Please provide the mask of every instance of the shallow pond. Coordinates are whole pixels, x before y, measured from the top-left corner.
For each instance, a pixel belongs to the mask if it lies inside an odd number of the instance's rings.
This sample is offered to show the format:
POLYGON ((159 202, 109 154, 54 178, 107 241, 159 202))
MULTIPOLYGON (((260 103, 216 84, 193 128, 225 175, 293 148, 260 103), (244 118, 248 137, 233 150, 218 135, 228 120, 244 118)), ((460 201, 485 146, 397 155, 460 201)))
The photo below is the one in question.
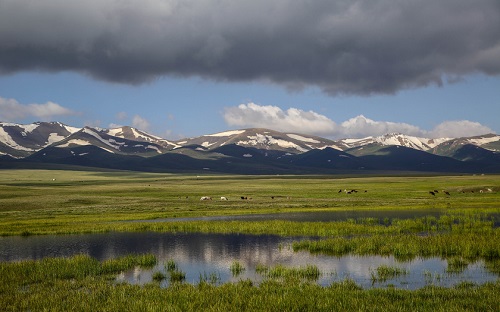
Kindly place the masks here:
MULTIPOLYGON (((256 270, 257 265, 274 266, 278 264, 295 268, 316 265, 321 273, 317 282, 325 286, 335 281, 341 281, 348 278, 365 288, 392 285, 401 288, 414 289, 429 285, 451 286, 464 281, 479 283, 497 280, 497 276, 488 272, 481 261, 468 265, 461 273, 447 273, 447 261, 438 258, 418 259, 408 262, 398 262, 392 257, 382 257, 378 256, 362 257, 350 255, 338 258, 328 256, 312 255, 307 252, 292 252, 290 244, 298 238, 286 238, 268 235, 260 236, 234 234, 230 235, 214 234, 177 234, 142 232, 135 233, 117 233, 74 235, 16 237, 0 237, 0 261, 12 261, 26 259, 39 259, 44 257, 67 256, 78 254, 87 254, 98 259, 103 260, 133 253, 153 253, 159 258, 159 264, 152 269, 142 269, 138 268, 125 272, 116 277, 118 281, 140 284, 151 282, 153 273, 160 271, 166 273, 166 263, 170 260, 174 261, 179 269, 186 274, 185 282, 198 283, 201 279, 218 283, 250 279, 256 283, 260 282, 263 278, 256 270), (383 265, 401 268, 408 273, 385 281, 374 281, 372 277, 378 267, 383 265), (230 265, 236 260, 245 268, 239 276, 232 276, 230 265)), ((168 286, 168 278, 161 283, 168 286)))

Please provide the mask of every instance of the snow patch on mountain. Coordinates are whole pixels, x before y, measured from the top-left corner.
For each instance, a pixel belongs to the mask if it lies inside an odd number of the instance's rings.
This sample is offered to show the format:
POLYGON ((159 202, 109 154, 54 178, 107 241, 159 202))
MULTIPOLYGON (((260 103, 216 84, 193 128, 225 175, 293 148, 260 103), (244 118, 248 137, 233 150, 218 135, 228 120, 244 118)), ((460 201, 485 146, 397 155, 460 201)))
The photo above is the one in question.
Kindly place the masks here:
POLYGON ((33 132, 35 129, 39 127, 39 124, 30 124, 26 125, 17 125, 24 130, 21 134, 24 136, 25 136, 29 133, 33 132))
POLYGON ((152 149, 156 151, 156 152, 160 154, 162 153, 158 148, 158 147, 152 145, 148 145, 147 147, 146 145, 146 149, 152 149))
POLYGON ((107 130, 107 134, 117 137, 124 138, 124 136, 122 128, 112 128, 107 130))
POLYGON ((22 151, 36 151, 35 149, 27 148, 18 144, 17 142, 13 140, 11 136, 2 128, 0 128, 0 141, 6 145, 14 149, 22 151))
POLYGON ((50 133, 48 138, 47 139, 46 145, 49 145, 60 141, 64 139, 65 137, 60 135, 57 133, 50 133))
POLYGON ((307 150, 300 146, 292 142, 280 139, 277 139, 269 135, 257 134, 254 136, 248 136, 246 137, 250 140, 246 141, 241 140, 236 144, 241 145, 251 145, 256 146, 260 144, 269 146, 272 145, 277 145, 284 148, 291 148, 296 149, 302 152, 306 152, 307 150))
POLYGON ((81 128, 78 128, 69 126, 62 124, 59 123, 59 125, 65 129, 67 131, 72 134, 73 134, 81 130, 81 128))
POLYGON ((227 131, 213 134, 207 135, 204 136, 215 137, 224 137, 228 136, 237 135, 245 132, 245 130, 230 130, 232 131, 227 131))
POLYGON ((475 138, 471 138, 467 140, 472 144, 480 146, 486 144, 499 141, 500 140, 500 136, 498 135, 490 137, 475 138))
POLYGON ((204 142, 200 145, 204 147, 204 148, 208 148, 212 145, 216 143, 211 143, 207 141, 204 142))
POLYGON ((310 138, 304 137, 300 135, 294 134, 287 134, 287 136, 293 139, 309 143, 321 143, 320 141, 310 138))
POLYGON ((344 139, 339 141, 349 148, 358 147, 369 144, 379 144, 385 146, 402 146, 424 151, 426 151, 446 141, 450 140, 450 138, 443 138, 435 139, 423 138, 406 135, 399 133, 390 133, 382 136, 374 137, 371 136, 359 139, 344 139))
POLYGON ((104 139, 98 134, 92 130, 88 128, 84 128, 83 131, 85 133, 90 135, 94 137, 101 142, 107 145, 116 150, 117 150, 121 149, 119 145, 113 145, 111 141, 110 143, 111 140, 106 140, 104 139))

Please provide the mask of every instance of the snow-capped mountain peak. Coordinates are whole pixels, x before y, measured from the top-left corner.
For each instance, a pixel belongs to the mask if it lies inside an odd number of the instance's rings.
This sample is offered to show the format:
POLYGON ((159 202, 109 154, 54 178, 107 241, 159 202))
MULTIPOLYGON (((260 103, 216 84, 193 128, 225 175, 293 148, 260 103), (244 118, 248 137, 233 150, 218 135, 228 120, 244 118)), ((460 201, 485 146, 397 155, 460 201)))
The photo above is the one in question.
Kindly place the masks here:
POLYGON ((348 148, 352 148, 370 144, 376 144, 384 146, 402 146, 424 151, 427 151, 444 142, 450 140, 450 138, 444 138, 434 139, 411 136, 399 133, 389 133, 381 136, 373 137, 372 136, 360 139, 344 139, 340 141, 348 148))

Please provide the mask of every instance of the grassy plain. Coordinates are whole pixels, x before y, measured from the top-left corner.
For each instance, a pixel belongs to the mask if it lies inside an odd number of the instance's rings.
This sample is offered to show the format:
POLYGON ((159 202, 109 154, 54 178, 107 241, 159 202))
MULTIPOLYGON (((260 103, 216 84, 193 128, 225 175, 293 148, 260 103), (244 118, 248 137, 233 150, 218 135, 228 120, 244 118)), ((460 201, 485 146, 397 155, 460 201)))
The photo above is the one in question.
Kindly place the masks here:
MULTIPOLYGON (((314 236, 322 238, 294 243, 293 249, 336 256, 346 254, 367 254, 392 255, 403 260, 418 256, 439 256, 449 260, 451 270, 460 270, 464 264, 477 259, 484 259, 487 269, 500 275, 500 231, 489 216, 500 213, 500 176, 491 175, 443 176, 255 176, 177 175, 122 172, 97 172, 22 170, 2 170, 0 174, 0 235, 29 235, 91 233, 114 231, 142 231, 271 234, 294 236, 314 236), (386 210, 444 212, 441 216, 429 216, 401 219, 354 218, 335 222, 298 222, 279 220, 253 221, 206 221, 146 222, 155 219, 290 212, 355 211, 382 211, 386 210), (213 200, 200 202, 201 196, 211 196, 213 200), (348 195, 344 190, 358 190, 348 195), (438 190, 434 196, 428 192, 438 190)), ((377 311, 406 310, 449 311, 460 310, 495 311, 500 305, 500 282, 478 285, 463 283, 451 288, 427 287, 414 291, 388 288, 364 290, 348 279, 325 288, 303 280, 270 278, 257 286, 248 281, 215 285, 202 281, 196 286, 180 282, 163 289, 156 283, 141 286, 115 283, 113 279, 123 268, 136 265, 149 265, 155 262, 150 256, 132 256, 101 263, 84 255, 66 259, 51 259, 13 263, 0 263, 0 301, 5 310, 111 310, 149 311, 164 310, 248 311, 259 310, 277 311, 368 310, 377 311)), ((279 267, 266 269, 282 277, 298 275, 301 271, 279 267)), ((305 271, 315 273, 312 267, 305 271)))
MULTIPOLYGON (((500 176, 487 176, 379 177, 301 176, 252 176, 176 175, 121 172, 46 171, 40 170, 2 170, 0 176, 0 235, 60 234, 117 231, 146 231, 237 232, 261 234, 334 236, 374 232, 389 233, 421 230, 421 225, 400 222, 392 227, 372 224, 367 220, 360 222, 351 221, 324 224, 277 221, 250 222, 246 221, 197 221, 160 223, 128 222, 132 220, 264 213, 361 210, 441 210, 464 216, 474 215, 473 220, 486 213, 498 213, 500 209, 500 176), (212 196, 212 201, 200 201, 200 196, 212 196), (338 190, 354 190, 359 192, 350 194, 338 190), (429 190, 440 190, 435 196, 429 194, 429 190), (227 197, 229 201, 220 201, 221 196, 227 197), (450 196, 444 194, 443 190, 450 192, 450 196), (249 199, 241 200, 242 196, 249 199)), ((448 221, 442 220, 433 227, 438 230, 448 221)))

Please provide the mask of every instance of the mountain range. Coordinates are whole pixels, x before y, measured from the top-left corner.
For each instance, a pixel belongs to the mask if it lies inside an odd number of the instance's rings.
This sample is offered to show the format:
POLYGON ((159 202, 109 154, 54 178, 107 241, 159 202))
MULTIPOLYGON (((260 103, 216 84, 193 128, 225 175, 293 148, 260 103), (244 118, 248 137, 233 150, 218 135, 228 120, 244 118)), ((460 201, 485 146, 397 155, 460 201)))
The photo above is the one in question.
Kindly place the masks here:
POLYGON ((195 173, 204 172, 250 174, 295 174, 356 173, 386 171, 457 173, 500 173, 500 135, 492 134, 470 137, 427 139, 396 133, 358 139, 332 140, 304 134, 279 132, 268 129, 257 128, 234 130, 175 141, 167 140, 127 126, 110 129, 85 127, 81 128, 68 126, 58 122, 38 122, 26 125, 0 122, 0 168, 92 168, 158 172, 186 172, 195 173))

